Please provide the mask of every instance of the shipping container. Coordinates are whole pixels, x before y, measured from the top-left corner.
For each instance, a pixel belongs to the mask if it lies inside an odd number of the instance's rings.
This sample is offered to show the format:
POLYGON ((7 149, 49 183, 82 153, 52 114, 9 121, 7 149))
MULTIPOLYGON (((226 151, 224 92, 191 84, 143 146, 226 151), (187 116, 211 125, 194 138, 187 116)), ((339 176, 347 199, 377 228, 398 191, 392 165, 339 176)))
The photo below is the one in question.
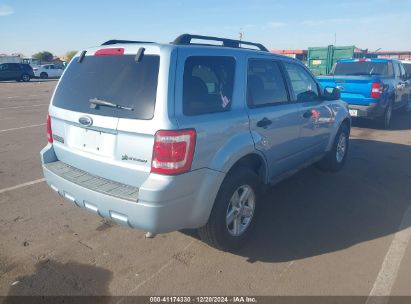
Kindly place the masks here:
POLYGON ((312 47, 308 48, 308 66, 315 75, 328 75, 331 71, 333 66, 337 60, 344 59, 359 58, 368 57, 366 58, 376 57, 369 54, 367 50, 361 50, 353 46, 335 46, 331 45, 327 47, 312 47))

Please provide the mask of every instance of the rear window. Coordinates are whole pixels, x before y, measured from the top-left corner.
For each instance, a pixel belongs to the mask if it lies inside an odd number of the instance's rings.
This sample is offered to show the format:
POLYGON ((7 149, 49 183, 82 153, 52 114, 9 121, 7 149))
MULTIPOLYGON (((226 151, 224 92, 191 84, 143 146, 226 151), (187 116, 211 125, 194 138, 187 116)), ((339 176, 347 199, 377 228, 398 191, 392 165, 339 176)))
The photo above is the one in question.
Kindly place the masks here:
POLYGON ((185 65, 183 84, 183 113, 188 116, 227 111, 231 108, 234 80, 235 61, 233 57, 213 56, 196 56, 187 58, 185 65))
POLYGON ((154 113, 159 67, 159 56, 145 55, 139 63, 135 63, 135 55, 127 55, 123 56, 86 56, 80 64, 75 58, 68 67, 58 87, 54 96, 53 105, 57 107, 73 111, 98 115, 122 118, 139 119, 147 120, 152 118, 154 113), (90 99, 96 99, 116 104, 121 107, 132 108, 131 110, 101 106, 94 108, 90 108, 90 99))
POLYGON ((335 75, 388 75, 392 74, 389 68, 388 62, 374 62, 366 61, 362 62, 358 61, 359 62, 338 62, 335 67, 333 73, 335 75))

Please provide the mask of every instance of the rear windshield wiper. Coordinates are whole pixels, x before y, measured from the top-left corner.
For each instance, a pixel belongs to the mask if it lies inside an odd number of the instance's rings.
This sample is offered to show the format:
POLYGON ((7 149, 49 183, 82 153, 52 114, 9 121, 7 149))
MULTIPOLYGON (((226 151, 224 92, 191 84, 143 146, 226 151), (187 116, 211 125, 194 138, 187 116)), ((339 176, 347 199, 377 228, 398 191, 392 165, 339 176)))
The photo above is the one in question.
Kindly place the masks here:
POLYGON ((130 111, 134 111, 134 108, 130 107, 121 106, 114 103, 96 98, 93 98, 89 100, 90 106, 90 108, 95 109, 99 107, 100 106, 106 106, 108 107, 122 109, 130 111))

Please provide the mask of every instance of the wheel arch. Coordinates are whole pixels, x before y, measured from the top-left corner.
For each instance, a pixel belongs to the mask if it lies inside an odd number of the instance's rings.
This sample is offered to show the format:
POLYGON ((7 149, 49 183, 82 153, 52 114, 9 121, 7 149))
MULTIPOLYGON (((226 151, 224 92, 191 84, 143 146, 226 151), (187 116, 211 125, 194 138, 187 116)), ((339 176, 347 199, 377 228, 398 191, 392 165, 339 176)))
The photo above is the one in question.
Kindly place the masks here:
POLYGON ((330 135, 329 140, 326 151, 328 151, 327 152, 331 150, 336 136, 338 132, 338 131, 343 124, 346 124, 350 133, 351 127, 351 119, 349 115, 348 110, 346 111, 339 111, 336 116, 333 130, 330 135))
POLYGON ((228 174, 236 166, 244 166, 253 169, 258 175, 263 183, 267 183, 268 179, 268 163, 262 152, 255 149, 254 142, 250 134, 249 130, 239 133, 226 140, 225 141, 223 146, 219 147, 218 151, 216 151, 208 166, 211 169, 219 171, 228 174))
POLYGON ((231 167, 227 174, 228 175, 233 171, 238 168, 241 167, 246 167, 252 170, 259 178, 260 182, 264 183, 265 185, 268 181, 268 168, 267 163, 265 159, 261 154, 256 151, 243 156, 236 161, 231 167))

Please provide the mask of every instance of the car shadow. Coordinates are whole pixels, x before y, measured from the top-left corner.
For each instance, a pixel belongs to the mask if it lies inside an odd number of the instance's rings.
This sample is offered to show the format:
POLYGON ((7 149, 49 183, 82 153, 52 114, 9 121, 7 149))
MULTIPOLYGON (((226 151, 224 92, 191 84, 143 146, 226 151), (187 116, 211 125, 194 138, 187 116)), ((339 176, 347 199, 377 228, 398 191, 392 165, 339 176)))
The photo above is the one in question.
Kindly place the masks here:
MULTIPOLYGON (((297 260, 337 251, 397 232, 404 212, 411 204, 411 146, 382 142, 357 139, 352 139, 350 145, 350 151, 345 168, 338 173, 325 173, 318 170, 313 166, 270 188, 263 198, 255 229, 249 242, 236 254, 247 258, 249 262, 261 261, 268 262, 281 262, 297 260)), ((184 232, 190 236, 198 238, 194 232, 184 232)))
POLYGON ((35 78, 31 78, 29 82, 21 82, 13 80, 8 80, 6 81, 0 80, 0 84, 5 83, 16 83, 21 84, 28 83, 45 82, 56 82, 60 79, 58 78, 51 78, 45 79, 35 78))
POLYGON ((34 82, 56 82, 61 78, 59 77, 51 77, 46 79, 36 78, 32 78, 31 81, 34 82))
MULTIPOLYGON (((411 111, 406 112, 402 109, 394 111, 393 115, 391 125, 388 131, 411 130, 411 111)), ((381 128, 378 121, 374 120, 353 118, 352 120, 352 124, 354 127, 365 128, 370 129, 381 130, 381 128)))
POLYGON ((30 275, 16 278, 10 289, 8 294, 3 303, 5 304, 18 303, 22 303, 26 301, 32 303, 74 303, 78 302, 89 303, 110 303, 110 295, 108 286, 113 276, 112 272, 105 269, 90 265, 81 264, 73 262, 62 263, 51 260, 46 260, 36 264, 34 272, 30 275), (85 296, 98 296, 96 297, 83 297, 85 296), (70 298, 65 297, 70 295, 70 298))

